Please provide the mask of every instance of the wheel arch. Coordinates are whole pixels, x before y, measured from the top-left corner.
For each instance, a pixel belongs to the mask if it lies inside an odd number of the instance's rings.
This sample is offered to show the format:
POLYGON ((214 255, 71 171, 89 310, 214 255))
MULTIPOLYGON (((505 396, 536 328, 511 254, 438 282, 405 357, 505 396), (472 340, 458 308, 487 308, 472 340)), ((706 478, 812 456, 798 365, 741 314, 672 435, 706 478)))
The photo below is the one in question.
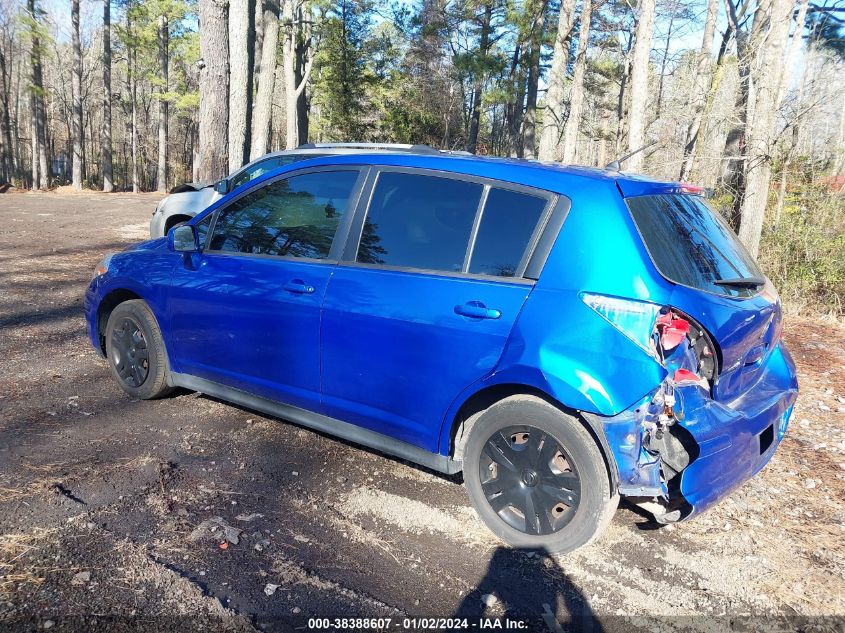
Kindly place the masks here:
POLYGON ((597 417, 566 405, 542 389, 532 385, 521 383, 499 383, 486 386, 474 392, 464 399, 451 421, 448 434, 445 438, 448 455, 454 459, 461 460, 463 456, 463 447, 470 429, 479 416, 491 406, 509 397, 521 395, 534 396, 547 402, 562 412, 572 416, 582 424, 596 443, 602 455, 612 491, 616 489, 618 482, 617 464, 602 425, 597 417))
POLYGON ((103 297, 97 309, 97 339, 100 345, 100 351, 105 357, 106 351, 106 325, 109 321, 109 318, 116 307, 123 303, 137 299, 144 301, 143 297, 127 288, 116 288, 103 297))
POLYGON ((169 216, 165 219, 164 226, 164 230, 165 236, 169 230, 178 224, 191 220, 195 216, 183 213, 174 213, 173 215, 169 216))

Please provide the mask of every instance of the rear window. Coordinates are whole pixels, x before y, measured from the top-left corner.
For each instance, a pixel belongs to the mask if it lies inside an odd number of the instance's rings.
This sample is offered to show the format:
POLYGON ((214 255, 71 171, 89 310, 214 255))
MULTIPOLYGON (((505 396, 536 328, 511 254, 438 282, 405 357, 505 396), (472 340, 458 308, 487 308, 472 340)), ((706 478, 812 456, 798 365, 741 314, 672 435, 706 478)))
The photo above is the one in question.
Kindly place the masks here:
POLYGON ((670 281, 694 288, 728 296, 752 296, 758 291, 754 288, 725 286, 714 283, 720 280, 763 276, 761 271, 735 235, 718 214, 713 212, 702 198, 689 195, 666 194, 633 197, 625 200, 653 261, 660 273, 670 281))

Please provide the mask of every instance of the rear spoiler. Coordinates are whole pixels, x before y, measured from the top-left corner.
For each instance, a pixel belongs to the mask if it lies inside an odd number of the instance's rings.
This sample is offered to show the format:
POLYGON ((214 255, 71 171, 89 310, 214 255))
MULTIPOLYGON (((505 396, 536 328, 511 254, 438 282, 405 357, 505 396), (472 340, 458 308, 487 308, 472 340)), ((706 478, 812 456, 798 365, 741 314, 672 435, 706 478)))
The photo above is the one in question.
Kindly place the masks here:
POLYGON ((632 197, 645 195, 678 194, 696 195, 706 198, 713 198, 715 194, 714 189, 687 183, 671 182, 661 182, 639 177, 633 176, 617 178, 616 185, 623 197, 632 197))

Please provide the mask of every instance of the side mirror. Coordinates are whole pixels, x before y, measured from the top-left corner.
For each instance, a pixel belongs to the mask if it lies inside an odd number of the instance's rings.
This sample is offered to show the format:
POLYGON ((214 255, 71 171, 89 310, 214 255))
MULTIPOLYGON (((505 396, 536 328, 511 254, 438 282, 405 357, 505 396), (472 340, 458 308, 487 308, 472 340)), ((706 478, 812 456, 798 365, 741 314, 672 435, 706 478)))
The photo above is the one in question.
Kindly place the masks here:
POLYGON ((213 187, 214 191, 222 195, 228 194, 229 190, 229 183, 228 179, 224 178, 216 182, 213 187))
POLYGON ((176 252, 199 252, 196 232, 193 226, 184 224, 172 228, 167 234, 169 249, 176 252))

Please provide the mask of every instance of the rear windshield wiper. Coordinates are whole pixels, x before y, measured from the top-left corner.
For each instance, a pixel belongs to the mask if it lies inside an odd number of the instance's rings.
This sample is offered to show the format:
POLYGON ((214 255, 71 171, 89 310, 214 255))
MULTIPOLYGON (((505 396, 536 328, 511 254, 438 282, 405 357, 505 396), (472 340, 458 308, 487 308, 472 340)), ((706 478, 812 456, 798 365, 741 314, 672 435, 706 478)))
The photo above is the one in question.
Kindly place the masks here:
POLYGON ((742 277, 716 280, 712 283, 722 286, 730 286, 748 288, 756 288, 765 285, 766 281, 763 277, 749 276, 751 277, 742 277))

